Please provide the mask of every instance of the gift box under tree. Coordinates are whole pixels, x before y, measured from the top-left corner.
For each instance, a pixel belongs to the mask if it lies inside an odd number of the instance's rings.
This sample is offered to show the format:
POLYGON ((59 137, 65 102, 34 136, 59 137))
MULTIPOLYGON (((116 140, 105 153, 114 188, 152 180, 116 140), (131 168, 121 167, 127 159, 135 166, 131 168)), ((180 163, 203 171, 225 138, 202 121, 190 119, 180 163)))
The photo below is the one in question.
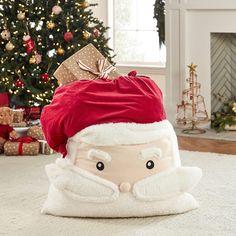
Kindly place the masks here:
POLYGON ((38 141, 35 139, 31 137, 27 136, 23 137, 21 137, 13 141, 7 141, 4 145, 4 154, 8 156, 28 155, 38 155, 40 146, 38 141))
POLYGON ((35 139, 37 139, 40 145, 39 152, 42 154, 49 155, 54 153, 54 152, 49 146, 45 140, 43 132, 41 127, 39 126, 34 126, 30 127, 27 133, 27 136, 29 136, 35 139))

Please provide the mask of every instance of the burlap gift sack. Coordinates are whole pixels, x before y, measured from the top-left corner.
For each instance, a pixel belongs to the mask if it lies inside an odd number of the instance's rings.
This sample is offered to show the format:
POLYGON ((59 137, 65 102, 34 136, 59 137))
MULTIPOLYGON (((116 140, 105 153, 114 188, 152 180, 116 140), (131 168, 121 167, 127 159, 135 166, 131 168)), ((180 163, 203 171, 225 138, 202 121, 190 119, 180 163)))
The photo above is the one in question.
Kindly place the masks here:
POLYGON ((31 127, 30 127, 27 133, 27 136, 29 136, 38 140, 43 140, 45 139, 44 136, 42 129, 40 126, 33 126, 31 127))
POLYGON ((13 123, 19 123, 23 122, 24 112, 24 110, 22 109, 16 109, 11 111, 13 111, 13 123))
MULTIPOLYGON (((80 61, 88 67, 92 69, 94 71, 98 72, 98 61, 101 60, 106 60, 104 67, 105 69, 112 65, 105 59, 105 57, 92 45, 94 44, 88 44, 88 45, 84 47, 80 50, 64 61, 57 69, 54 74, 60 85, 64 85, 77 80, 90 80, 95 79, 99 76, 85 70, 81 69, 78 62, 80 61)), ((115 71, 113 71, 109 73, 109 78, 115 78, 119 76, 119 74, 115 71)), ((116 69, 113 66, 114 70, 116 69)))
POLYGON ((28 155, 38 155, 39 153, 39 143, 38 141, 34 141, 29 143, 20 142, 16 141, 7 141, 4 145, 4 154, 8 156, 28 155))

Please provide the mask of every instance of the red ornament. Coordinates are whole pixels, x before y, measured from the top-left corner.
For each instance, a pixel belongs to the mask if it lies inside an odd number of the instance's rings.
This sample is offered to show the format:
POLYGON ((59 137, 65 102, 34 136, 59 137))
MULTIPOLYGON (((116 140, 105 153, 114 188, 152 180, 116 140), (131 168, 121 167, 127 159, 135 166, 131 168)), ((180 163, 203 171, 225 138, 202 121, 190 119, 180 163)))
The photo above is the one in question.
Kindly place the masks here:
POLYGON ((101 33, 98 29, 94 28, 93 31, 93 33, 95 37, 99 37, 101 34, 101 33))
POLYGON ((71 32, 68 32, 64 33, 64 40, 68 42, 72 40, 73 38, 73 34, 71 32))
POLYGON ((25 44, 26 50, 26 51, 29 55, 35 47, 35 44, 32 38, 28 35, 27 35, 23 37, 23 40, 25 44))
POLYGON ((19 88, 20 88, 24 87, 24 83, 21 79, 17 79, 15 82, 15 86, 19 88))
POLYGON ((44 82, 48 82, 49 78, 49 77, 48 73, 45 73, 41 75, 41 80, 44 82))

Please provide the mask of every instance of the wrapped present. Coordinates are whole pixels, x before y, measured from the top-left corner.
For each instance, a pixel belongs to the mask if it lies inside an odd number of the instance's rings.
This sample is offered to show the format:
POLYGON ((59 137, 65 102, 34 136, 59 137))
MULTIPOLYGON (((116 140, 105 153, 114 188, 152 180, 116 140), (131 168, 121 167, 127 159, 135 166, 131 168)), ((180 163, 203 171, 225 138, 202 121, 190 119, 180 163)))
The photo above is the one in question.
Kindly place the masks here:
POLYGON ((35 120, 40 119, 41 111, 41 107, 31 107, 28 109, 27 118, 26 116, 27 120, 35 120))
POLYGON ((0 107, 9 107, 10 103, 9 98, 9 94, 6 92, 2 92, 4 93, 0 93, 0 107))
POLYGON ((38 140, 43 140, 45 139, 44 136, 42 129, 40 126, 33 126, 31 127, 30 127, 27 133, 27 136, 29 136, 38 140))
POLYGON ((39 151, 41 154, 50 155, 54 153, 55 153, 53 149, 51 149, 45 140, 38 140, 40 144, 40 151, 39 151))
POLYGON ((98 50, 92 44, 88 44, 88 45, 84 47, 80 50, 64 61, 57 69, 54 74, 60 85, 64 85, 69 83, 73 81, 85 79, 90 80, 103 77, 115 78, 120 75, 116 72, 115 73, 116 68, 112 66, 98 50))
POLYGON ((13 123, 19 123, 23 122, 24 116, 24 109, 13 109, 13 123))
POLYGON ((28 121, 29 120, 35 120, 39 119, 41 114, 41 109, 43 108, 39 107, 23 107, 19 106, 18 105, 17 110, 19 109, 23 109, 24 110, 23 115, 23 119, 28 121))
POLYGON ((20 127, 26 127, 27 126, 26 122, 22 121, 23 122, 16 123, 12 123, 12 127, 17 127, 15 128, 20 127))
POLYGON ((35 139, 31 137, 27 136, 23 137, 21 137, 13 141, 7 141, 4 145, 4 151, 5 155, 11 156, 20 155, 38 155, 39 153, 39 142, 35 139))

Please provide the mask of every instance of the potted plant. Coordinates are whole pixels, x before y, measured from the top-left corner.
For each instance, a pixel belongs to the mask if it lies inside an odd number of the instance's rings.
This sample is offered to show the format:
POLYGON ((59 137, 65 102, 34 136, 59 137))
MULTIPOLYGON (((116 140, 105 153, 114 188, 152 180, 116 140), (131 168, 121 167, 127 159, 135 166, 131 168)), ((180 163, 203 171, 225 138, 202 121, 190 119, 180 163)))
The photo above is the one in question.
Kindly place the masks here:
POLYGON ((215 129, 218 132, 220 132, 224 130, 236 130, 236 99, 230 99, 229 101, 225 102, 223 107, 222 107, 221 111, 214 112, 212 113, 211 122, 211 127, 215 129))

